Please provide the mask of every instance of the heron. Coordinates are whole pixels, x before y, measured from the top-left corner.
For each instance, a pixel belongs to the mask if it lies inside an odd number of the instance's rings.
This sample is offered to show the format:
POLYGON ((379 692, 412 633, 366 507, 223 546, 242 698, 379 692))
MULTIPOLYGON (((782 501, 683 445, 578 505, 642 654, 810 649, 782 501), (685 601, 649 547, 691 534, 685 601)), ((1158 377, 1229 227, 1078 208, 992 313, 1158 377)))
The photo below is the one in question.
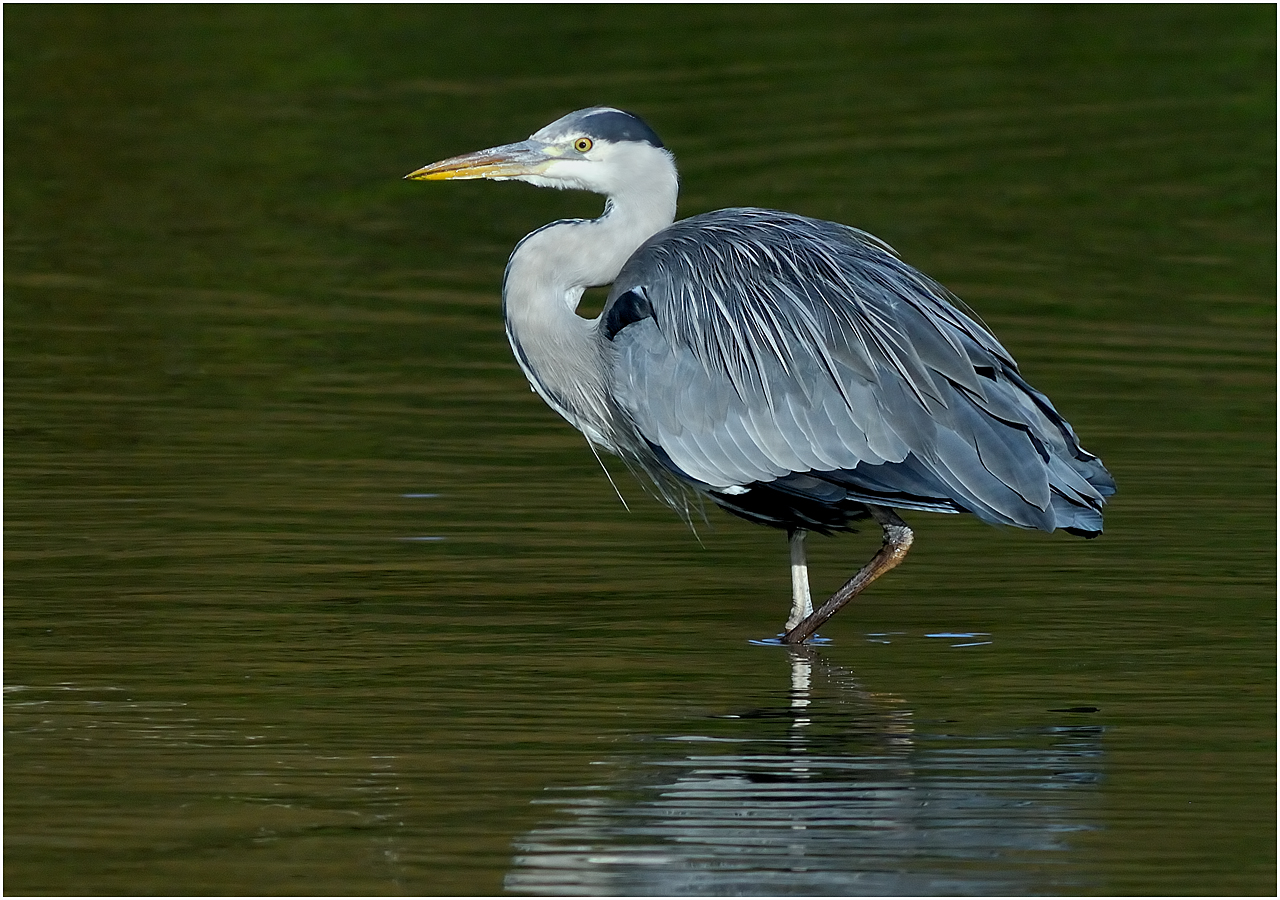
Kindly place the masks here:
POLYGON ((596 448, 618 456, 662 500, 686 517, 703 497, 731 514, 788 532, 793 604, 779 643, 802 644, 868 585, 904 560, 914 538, 899 510, 973 515, 987 523, 1094 537, 1103 530, 1102 508, 1116 487, 1111 475, 1047 398, 1024 379, 1014 358, 948 289, 901 260, 889 245, 859 228, 763 208, 725 208, 676 221, 678 178, 674 157, 644 119, 621 109, 599 106, 571 112, 520 141, 449 158, 414 170, 408 180, 518 180, 540 187, 587 190, 606 197, 598 218, 558 220, 537 229, 517 243, 504 270, 502 304, 506 333, 519 366, 537 394, 596 448), (829 600, 814 609, 805 550, 806 534, 846 532, 869 518, 884 532, 880 549, 829 600), (576 311, 587 288, 611 286, 601 313, 592 319, 576 311))

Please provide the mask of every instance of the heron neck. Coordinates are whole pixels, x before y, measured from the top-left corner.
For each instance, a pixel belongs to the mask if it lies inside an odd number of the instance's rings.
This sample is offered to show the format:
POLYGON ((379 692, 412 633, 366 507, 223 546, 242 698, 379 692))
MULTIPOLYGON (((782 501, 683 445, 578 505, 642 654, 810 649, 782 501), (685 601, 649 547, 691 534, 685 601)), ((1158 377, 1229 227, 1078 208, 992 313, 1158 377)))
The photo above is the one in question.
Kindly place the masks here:
POLYGON ((646 191, 643 195, 613 194, 600 219, 560 221, 533 232, 519 243, 509 261, 504 281, 503 298, 507 334, 517 360, 533 388, 556 411, 601 446, 614 450, 611 405, 608 401, 606 366, 595 323, 575 313, 585 288, 610 284, 641 243, 674 221, 676 188, 673 168, 669 191, 646 191))

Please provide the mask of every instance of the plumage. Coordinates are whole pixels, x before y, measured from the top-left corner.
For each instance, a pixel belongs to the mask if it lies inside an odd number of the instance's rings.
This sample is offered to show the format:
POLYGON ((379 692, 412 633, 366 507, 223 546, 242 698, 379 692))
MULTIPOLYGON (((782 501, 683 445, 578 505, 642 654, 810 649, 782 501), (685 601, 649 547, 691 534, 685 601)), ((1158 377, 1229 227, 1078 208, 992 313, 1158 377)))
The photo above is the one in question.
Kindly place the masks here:
POLYGON ((617 454, 652 480, 661 499, 684 511, 691 491, 746 519, 787 530, 802 574, 804 532, 847 530, 855 520, 874 517, 885 529, 885 548, 818 613, 808 614, 808 586, 798 587, 785 641, 803 640, 856 592, 904 556, 912 534, 893 509, 972 514, 993 524, 1097 535, 1114 481, 1045 396, 1024 381, 1012 356, 945 288, 902 261, 887 244, 856 228, 784 212, 752 208, 723 209, 674 222, 677 183, 674 161, 650 127, 628 112, 598 107, 571 113, 522 142, 444 161, 413 172, 409 178, 514 178, 545 186, 589 189, 609 197, 600 219, 556 221, 519 242, 504 275, 504 310, 512 349, 535 391, 598 446, 617 454), (586 287, 612 283, 605 307, 594 321, 575 315, 577 303, 586 287))
MULTIPOLYGON (((908 508, 970 512, 991 523, 1097 533, 1109 476, 1043 396, 1030 391, 1011 356, 987 330, 959 309, 946 289, 902 262, 888 247, 856 229, 767 209, 726 209, 682 220, 653 236, 632 255, 614 282, 600 322, 617 323, 617 300, 642 295, 649 315, 621 328, 612 323, 602 335, 612 346, 612 395, 624 413, 631 446, 662 445, 674 473, 717 501, 716 489, 732 486, 782 493, 834 505, 827 529, 840 529, 840 509, 857 518, 867 500, 908 508), (807 489, 774 481, 795 471, 811 474, 807 489)), ((805 527, 773 507, 767 524, 805 527)))

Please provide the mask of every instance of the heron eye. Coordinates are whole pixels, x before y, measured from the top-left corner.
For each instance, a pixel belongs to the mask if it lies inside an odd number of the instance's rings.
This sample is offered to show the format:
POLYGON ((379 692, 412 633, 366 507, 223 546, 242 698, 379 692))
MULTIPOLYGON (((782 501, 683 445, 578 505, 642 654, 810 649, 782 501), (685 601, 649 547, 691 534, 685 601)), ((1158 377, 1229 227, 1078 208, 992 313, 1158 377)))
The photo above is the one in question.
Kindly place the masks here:
POLYGON ((591 149, 593 145, 592 139, 581 137, 576 139, 573 146, 575 150, 581 153, 585 153, 591 149))

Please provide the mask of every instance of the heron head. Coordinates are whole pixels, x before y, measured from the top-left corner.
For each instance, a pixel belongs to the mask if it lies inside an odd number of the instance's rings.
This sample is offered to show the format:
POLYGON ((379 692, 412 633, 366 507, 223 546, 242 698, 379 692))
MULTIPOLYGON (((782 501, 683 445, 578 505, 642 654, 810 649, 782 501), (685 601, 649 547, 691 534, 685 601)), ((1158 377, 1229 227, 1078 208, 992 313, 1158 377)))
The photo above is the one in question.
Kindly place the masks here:
POLYGON ((466 179, 518 180, 545 187, 582 189, 613 196, 645 166, 657 162, 674 170, 672 159, 655 132, 640 117, 611 107, 592 107, 571 113, 537 131, 526 140, 449 158, 416 170, 404 177, 413 180, 443 180, 466 179))

